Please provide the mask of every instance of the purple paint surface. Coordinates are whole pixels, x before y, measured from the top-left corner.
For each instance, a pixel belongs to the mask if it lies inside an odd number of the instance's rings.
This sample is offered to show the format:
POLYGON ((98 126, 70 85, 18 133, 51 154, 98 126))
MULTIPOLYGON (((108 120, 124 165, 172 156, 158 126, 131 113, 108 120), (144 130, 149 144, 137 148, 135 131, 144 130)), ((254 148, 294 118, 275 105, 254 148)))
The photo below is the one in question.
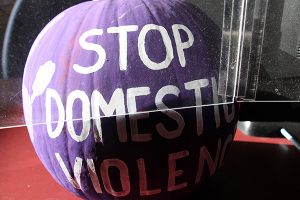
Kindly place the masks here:
MULTIPOLYGON (((179 96, 173 95, 166 95, 163 102, 170 107, 194 106, 196 101, 194 91, 185 89, 185 83, 196 80, 209 79, 209 86, 202 89, 202 102, 206 104, 213 103, 212 78, 216 78, 216 70, 219 60, 219 48, 221 33, 218 27, 202 12, 194 6, 183 1, 155 0, 102 0, 82 3, 63 12, 52 25, 45 28, 32 50, 26 64, 23 86, 24 106, 27 123, 46 123, 46 89, 53 89, 57 92, 65 110, 68 97, 72 92, 77 90, 84 91, 90 102, 93 91, 99 91, 108 103, 114 91, 119 87, 124 92, 126 105, 126 92, 128 88, 149 87, 151 91, 150 95, 138 97, 136 105, 138 110, 150 110, 157 109, 154 101, 157 93, 162 87, 169 85, 176 86, 180 91, 179 96), (139 56, 138 45, 138 39, 142 28, 149 24, 155 24, 165 28, 171 41, 174 57, 167 68, 159 70, 154 70, 147 68, 139 56), (102 29, 102 35, 87 37, 86 42, 101 45, 107 54, 103 67, 92 74, 81 74, 74 71, 72 65, 93 66, 99 58, 96 51, 83 49, 79 42, 83 34, 92 29, 102 29), (187 27, 193 33, 194 41, 191 47, 184 49, 186 63, 185 68, 181 66, 172 28, 173 24, 181 24, 187 27), (139 30, 127 33, 127 69, 122 71, 119 64, 120 50, 118 34, 111 34, 107 33, 108 28, 137 25, 139 30), (42 65, 45 69, 37 76, 42 65)), ((130 193, 121 199, 179 199, 198 189, 201 184, 195 182, 199 157, 199 151, 203 146, 207 147, 213 159, 217 153, 218 139, 224 144, 229 135, 234 135, 237 119, 237 106, 213 106, 202 108, 203 134, 197 136, 197 117, 195 108, 186 109, 177 111, 182 117, 185 124, 180 136, 173 139, 167 139, 161 136, 157 129, 157 124, 163 123, 164 127, 169 131, 175 130, 179 127, 175 120, 160 112, 150 113, 148 117, 138 121, 138 129, 141 134, 151 134, 151 141, 141 142, 132 141, 131 130, 132 125, 128 116, 117 121, 115 117, 103 118, 101 123, 103 143, 95 143, 94 134, 97 129, 94 121, 90 119, 90 127, 88 137, 82 142, 75 141, 71 136, 66 122, 56 138, 50 138, 46 125, 35 125, 29 129, 36 152, 47 169, 56 181, 69 190, 84 198, 93 199, 116 199, 103 186, 100 169, 104 159, 118 159, 127 164, 130 181, 130 193), (178 170, 184 170, 184 174, 178 177, 178 183, 187 182, 187 186, 176 191, 168 191, 169 167, 168 161, 170 154, 187 150, 190 155, 178 160, 178 170), (55 155, 59 153, 67 169, 74 180, 73 166, 77 157, 82 158, 83 162, 80 179, 81 189, 75 189, 67 179, 55 155), (140 196, 140 176, 138 172, 137 160, 142 158, 145 162, 149 188, 161 188, 161 193, 151 196, 140 196), (91 180, 86 161, 92 158, 103 194, 97 194, 91 180), (126 133, 127 142, 119 142, 117 124, 126 124, 127 129, 121 130, 126 133)), ((161 34, 157 31, 151 31, 146 36, 145 45, 148 58, 157 63, 164 61, 167 53, 161 34)), ((119 174, 114 168, 110 173, 113 187, 121 192, 122 188, 119 179, 119 174)), ((72 107, 74 119, 82 117, 82 106, 80 101, 75 101, 72 107)), ((57 105, 52 102, 51 107, 52 121, 58 121, 57 105)), ((82 120, 73 123, 75 134, 80 135, 82 128, 82 120)), ((189 38, 185 31, 180 31, 182 42, 187 41, 189 38)), ((209 176, 208 169, 205 168, 204 178, 209 176)), ((53 123, 52 129, 57 128, 57 123, 53 123)), ((225 149, 226 155, 229 150, 225 149)))

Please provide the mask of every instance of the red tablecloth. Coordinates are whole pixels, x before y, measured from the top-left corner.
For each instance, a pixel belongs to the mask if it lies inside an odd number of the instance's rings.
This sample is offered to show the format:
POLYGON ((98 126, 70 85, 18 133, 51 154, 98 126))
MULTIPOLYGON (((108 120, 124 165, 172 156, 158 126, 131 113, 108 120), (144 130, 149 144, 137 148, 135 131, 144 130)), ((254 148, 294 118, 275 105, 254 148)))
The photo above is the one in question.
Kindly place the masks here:
MULTIPOLYGON (((204 195, 200 194, 194 199, 256 199, 300 199, 299 191, 300 187, 300 152, 285 139, 256 138, 243 135, 240 131, 237 131, 235 141, 232 147, 231 153, 224 167, 215 179, 205 188, 204 195)), ((0 130, 0 200, 74 200, 78 199, 64 189, 54 181, 44 168, 35 153, 29 138, 26 128, 17 128, 0 130)))

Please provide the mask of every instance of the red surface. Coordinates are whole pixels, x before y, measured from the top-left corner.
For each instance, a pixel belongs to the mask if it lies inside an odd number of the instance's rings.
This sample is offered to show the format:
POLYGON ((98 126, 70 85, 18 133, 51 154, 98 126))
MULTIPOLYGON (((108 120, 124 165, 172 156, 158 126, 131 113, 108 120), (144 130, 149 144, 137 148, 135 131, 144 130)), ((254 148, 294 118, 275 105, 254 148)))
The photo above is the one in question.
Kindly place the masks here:
POLYGON ((0 162, 0 200, 72 200, 78 199, 55 182, 42 165, 37 156, 30 141, 26 128, 16 128, 12 129, 8 129, 0 130, 0 153, 1 157, 0 162))
MULTIPOLYGON (((201 193, 195 199, 207 199, 205 198, 200 198, 205 196, 211 199, 299 199, 298 191, 300 187, 299 181, 300 175, 300 152, 285 139, 277 139, 250 137, 244 135, 238 130, 232 149, 231 153, 223 169, 219 174, 218 179, 205 189, 205 194, 201 193)), ((0 200, 76 200, 77 198, 57 184, 51 177, 44 168, 35 153, 29 138, 26 128, 16 128, 0 130, 0 151, 1 155, 0 164, 0 200)))
POLYGON ((292 145, 292 143, 288 140, 284 138, 273 138, 259 137, 249 136, 244 134, 239 130, 237 130, 236 135, 234 139, 237 142, 243 142, 260 143, 268 144, 283 145, 292 145))

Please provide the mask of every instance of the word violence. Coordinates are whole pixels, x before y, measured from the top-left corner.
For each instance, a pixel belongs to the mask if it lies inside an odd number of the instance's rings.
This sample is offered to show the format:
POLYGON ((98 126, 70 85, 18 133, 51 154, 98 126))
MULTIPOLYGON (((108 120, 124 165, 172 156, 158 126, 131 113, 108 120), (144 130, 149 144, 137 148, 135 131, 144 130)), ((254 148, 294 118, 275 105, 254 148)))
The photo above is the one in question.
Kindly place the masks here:
MULTIPOLYGON (((83 170, 83 166, 87 166, 90 178, 95 191, 99 194, 101 194, 105 192, 115 197, 123 197, 128 195, 131 191, 131 185, 130 174, 137 173, 139 178, 139 196, 146 196, 155 195, 162 192, 162 188, 159 187, 150 189, 149 187, 151 178, 147 173, 147 168, 146 164, 148 161, 143 158, 137 159, 135 164, 133 163, 126 163, 122 160, 118 159, 107 159, 103 160, 100 166, 100 169, 96 169, 93 159, 88 159, 85 161, 80 157, 76 157, 75 163, 73 168, 74 170, 74 178, 72 177, 59 153, 56 153, 55 156, 67 179, 74 188, 83 190, 84 189, 81 185, 81 173, 83 170), (112 181, 117 181, 115 176, 111 177, 109 171, 114 169, 118 171, 118 181, 120 184, 121 188, 119 189, 114 188, 112 181), (127 166, 137 165, 138 172, 129 170, 133 170, 127 166), (97 174, 101 174, 99 179, 97 174), (82 163, 86 162, 86 164, 82 163)), ((167 166, 168 175, 168 179, 163 181, 167 181, 167 191, 170 192, 180 190, 200 183, 200 182, 207 166, 210 176, 214 175, 218 167, 221 167, 223 163, 225 155, 225 151, 229 149, 229 145, 232 141, 232 135, 229 135, 222 144, 221 139, 218 140, 218 142, 215 156, 212 156, 206 146, 200 147, 198 155, 200 156, 195 160, 188 159, 190 152, 186 150, 179 151, 174 153, 170 153, 167 157, 166 165, 161 166, 167 166), (190 170, 190 168, 186 167, 186 169, 177 168, 176 163, 180 161, 185 161, 187 167, 188 166, 197 166, 197 170, 194 174, 194 182, 192 183, 183 180, 185 170, 190 170), (178 181, 180 178, 181 182, 178 181)))

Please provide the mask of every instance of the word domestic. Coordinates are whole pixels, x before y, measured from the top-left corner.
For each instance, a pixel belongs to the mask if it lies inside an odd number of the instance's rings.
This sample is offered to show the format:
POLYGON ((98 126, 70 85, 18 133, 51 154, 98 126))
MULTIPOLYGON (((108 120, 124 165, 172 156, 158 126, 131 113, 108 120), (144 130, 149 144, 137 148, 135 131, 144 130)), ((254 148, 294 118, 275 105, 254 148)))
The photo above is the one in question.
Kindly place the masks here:
MULTIPOLYGON (((124 91, 120 88, 116 88, 109 102, 106 102, 100 91, 94 90, 90 98, 84 91, 76 90, 69 94, 67 100, 65 107, 58 93, 53 89, 46 89, 46 121, 50 123, 53 113, 57 114, 58 120, 55 124, 47 123, 47 131, 50 138, 54 139, 60 136, 63 131, 65 122, 67 124, 67 128, 70 135, 76 142, 83 142, 88 138, 91 128, 91 118, 96 125, 97 129, 94 133, 95 141, 98 142, 102 142, 102 135, 101 118, 116 115, 118 135, 119 142, 127 142, 128 140, 125 116, 128 110, 129 115, 131 132, 131 140, 135 142, 146 142, 151 141, 151 135, 147 134, 139 134, 138 127, 138 120, 149 118, 149 112, 137 114, 137 108, 136 99, 139 98, 141 100, 151 93, 150 87, 139 87, 135 88, 129 88, 127 91, 127 99, 125 98, 124 91), (74 126, 73 109, 76 100, 82 103, 82 117, 80 121, 82 122, 82 130, 76 133, 74 126)), ((156 128, 159 134, 167 139, 174 139, 180 136, 185 125, 185 121, 179 112, 172 110, 166 105, 164 104, 163 100, 166 95, 173 95, 178 98, 180 94, 180 90, 177 86, 171 85, 163 87, 157 92, 153 103, 157 108, 159 110, 167 110, 167 112, 162 112, 177 123, 177 129, 169 132, 161 123, 156 126, 156 128)), ((215 78, 210 79, 212 80, 204 79, 195 80, 190 82, 184 83, 186 89, 191 91, 191 94, 195 100, 195 104, 192 106, 202 106, 202 100, 201 89, 209 86, 210 81, 212 85, 212 92, 216 97, 217 91, 215 78)), ((196 113, 197 135, 201 135, 204 129, 202 109, 201 107, 196 107, 196 113)), ((224 111, 224 117, 227 123, 231 123, 235 114, 234 107, 233 105, 231 113, 228 112, 228 105, 223 105, 224 111)), ((220 116, 219 105, 214 105, 214 113, 216 128, 220 127, 220 116)), ((214 97, 214 104, 218 103, 218 99, 214 97)))

